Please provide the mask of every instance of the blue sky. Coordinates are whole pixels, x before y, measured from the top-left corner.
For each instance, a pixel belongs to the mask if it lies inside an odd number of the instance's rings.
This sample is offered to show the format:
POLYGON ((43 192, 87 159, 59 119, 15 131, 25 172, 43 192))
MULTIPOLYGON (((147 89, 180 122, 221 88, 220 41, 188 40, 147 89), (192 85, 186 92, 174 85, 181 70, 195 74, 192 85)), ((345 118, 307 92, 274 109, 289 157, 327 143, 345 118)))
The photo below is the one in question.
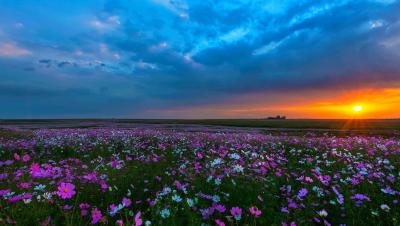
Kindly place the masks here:
MULTIPOLYGON (((314 1, 292 0, 269 1, 221 0, 108 0, 83 1, 31 0, 0 0, 0 118, 128 117, 135 118, 193 118, 254 117, 282 112, 285 106, 321 98, 331 99, 350 90, 398 88, 400 83, 400 2, 395 0, 367 0, 363 1, 345 0, 314 1), (255 112, 239 111, 250 106, 266 106, 255 112)), ((292 117, 303 117, 305 112, 289 113, 292 117)))

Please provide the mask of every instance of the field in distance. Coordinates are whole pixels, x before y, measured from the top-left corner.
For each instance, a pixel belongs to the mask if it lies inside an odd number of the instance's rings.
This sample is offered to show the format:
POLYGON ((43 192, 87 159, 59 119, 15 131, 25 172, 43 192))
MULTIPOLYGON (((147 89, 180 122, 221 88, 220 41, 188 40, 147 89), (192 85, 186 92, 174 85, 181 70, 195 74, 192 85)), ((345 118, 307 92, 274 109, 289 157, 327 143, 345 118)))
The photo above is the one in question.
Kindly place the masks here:
POLYGON ((313 119, 294 119, 278 120, 256 119, 50 119, 43 119, 41 120, 0 120, 0 127, 7 127, 12 126, 30 128, 58 128, 62 127, 71 128, 111 127, 134 127, 140 124, 171 125, 193 125, 216 126, 245 127, 258 128, 262 128, 273 131, 275 130, 284 131, 308 130, 323 131, 383 131, 390 132, 396 130, 400 130, 400 119, 313 119))

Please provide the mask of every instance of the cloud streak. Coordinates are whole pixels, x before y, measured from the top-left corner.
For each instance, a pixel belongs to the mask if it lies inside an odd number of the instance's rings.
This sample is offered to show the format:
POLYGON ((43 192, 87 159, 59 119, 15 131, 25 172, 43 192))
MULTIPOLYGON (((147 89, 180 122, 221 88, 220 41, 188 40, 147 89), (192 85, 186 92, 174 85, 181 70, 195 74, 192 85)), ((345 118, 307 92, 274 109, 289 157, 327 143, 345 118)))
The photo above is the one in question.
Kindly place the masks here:
POLYGON ((29 50, 19 47, 13 42, 9 42, 5 43, 0 43, 0 57, 17 57, 29 55, 32 53, 29 50))

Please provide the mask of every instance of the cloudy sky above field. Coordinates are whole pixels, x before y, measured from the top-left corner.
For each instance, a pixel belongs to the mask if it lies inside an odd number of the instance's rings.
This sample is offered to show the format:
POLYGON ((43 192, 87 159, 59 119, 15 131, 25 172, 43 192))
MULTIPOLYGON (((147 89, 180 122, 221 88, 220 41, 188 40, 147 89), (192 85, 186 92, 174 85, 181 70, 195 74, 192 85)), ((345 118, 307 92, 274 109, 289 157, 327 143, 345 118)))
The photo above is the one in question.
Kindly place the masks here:
POLYGON ((315 117, 320 118, 334 118, 351 117, 346 109, 355 104, 365 105, 365 117, 400 117, 396 109, 400 109, 400 2, 395 0, 338 0, 316 1, 290 0, 134 0, 57 1, 53 0, 0 0, 0 118, 128 117, 135 118, 216 118, 261 117, 283 113, 293 118, 315 117))

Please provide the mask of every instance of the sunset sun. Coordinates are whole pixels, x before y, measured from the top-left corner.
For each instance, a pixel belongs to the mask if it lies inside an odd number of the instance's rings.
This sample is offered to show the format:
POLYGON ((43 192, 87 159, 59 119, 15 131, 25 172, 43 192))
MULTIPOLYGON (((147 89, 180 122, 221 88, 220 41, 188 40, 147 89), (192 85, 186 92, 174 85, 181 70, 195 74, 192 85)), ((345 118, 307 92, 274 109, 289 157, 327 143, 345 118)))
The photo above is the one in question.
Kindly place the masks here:
POLYGON ((353 107, 353 111, 356 112, 361 112, 363 109, 363 107, 359 105, 357 105, 353 107))

